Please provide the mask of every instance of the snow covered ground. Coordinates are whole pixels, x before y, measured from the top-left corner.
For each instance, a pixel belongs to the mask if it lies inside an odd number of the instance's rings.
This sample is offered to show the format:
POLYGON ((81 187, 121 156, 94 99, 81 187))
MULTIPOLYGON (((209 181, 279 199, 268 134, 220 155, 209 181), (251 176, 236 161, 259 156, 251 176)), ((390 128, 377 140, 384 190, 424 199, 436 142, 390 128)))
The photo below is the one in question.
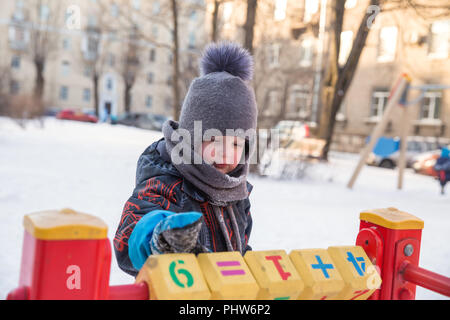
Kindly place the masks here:
MULTIPOLYGON (((119 221, 123 205, 133 191, 137 159, 146 147, 160 137, 161 133, 121 126, 80 123, 49 118, 45 122, 45 128, 41 129, 37 123, 30 122, 25 131, 8 119, 0 117, 0 244, 0 299, 4 299, 8 291, 16 287, 18 282, 23 233, 22 220, 24 214, 42 210, 69 207, 101 217, 109 226, 108 237, 112 239, 119 221)), ((438 183, 430 178, 406 171, 404 190, 396 190, 396 171, 369 167, 365 166, 352 191, 345 187, 358 159, 357 155, 332 153, 329 165, 320 164, 310 167, 307 176, 301 180, 280 180, 264 177, 248 177, 254 187, 251 198, 254 225, 250 242, 254 250, 279 249, 324 248, 333 245, 353 245, 358 231, 360 211, 372 208, 395 207, 418 216, 426 222, 423 230, 420 266, 450 276, 450 187, 446 196, 440 196, 438 183)), ((110 284, 121 284, 132 283, 134 279, 120 270, 113 256, 110 284)), ((445 297, 418 287, 416 299, 444 299, 445 297)))

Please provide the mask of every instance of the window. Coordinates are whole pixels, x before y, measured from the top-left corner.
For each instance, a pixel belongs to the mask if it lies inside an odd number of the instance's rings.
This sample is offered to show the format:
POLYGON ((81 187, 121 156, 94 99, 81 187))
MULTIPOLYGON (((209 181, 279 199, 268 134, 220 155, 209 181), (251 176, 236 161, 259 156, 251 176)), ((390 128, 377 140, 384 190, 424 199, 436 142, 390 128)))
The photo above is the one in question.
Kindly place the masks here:
POLYGON ((112 3, 110 7, 110 12, 111 16, 116 17, 118 17, 119 13, 119 8, 117 4, 116 3, 112 3))
POLYGON ((151 72, 150 71, 147 75, 147 82, 148 84, 152 84, 154 81, 154 74, 151 72))
POLYGON ((429 91, 425 93, 422 103, 420 113, 420 120, 440 120, 440 113, 442 98, 442 92, 438 91, 429 91))
POLYGON ((156 2, 153 2, 152 11, 153 15, 156 15, 160 13, 160 5, 158 1, 154 1, 156 2))
POLYGON ((388 99, 389 99, 390 92, 389 91, 384 89, 379 89, 381 90, 375 90, 372 95, 372 101, 371 106, 370 117, 376 120, 381 118, 386 107, 388 99))
POLYGON ((172 64, 173 60, 173 56, 172 53, 169 53, 168 56, 168 63, 171 64, 172 64))
POLYGON ((278 92, 277 90, 270 90, 267 95, 266 100, 266 105, 265 109, 263 113, 264 116, 274 116, 278 114, 280 108, 278 92))
POLYGON ((190 13, 190 20, 192 21, 196 21, 197 19, 197 12, 196 10, 192 10, 190 13))
POLYGON ((169 75, 167 78, 166 83, 168 86, 172 86, 173 79, 172 75, 169 75))
POLYGON ((135 10, 139 10, 140 8, 141 1, 139 0, 132 0, 132 5, 135 10))
POLYGON ((285 19, 286 18, 286 14, 287 0, 277 0, 275 1, 274 20, 276 21, 280 21, 285 19))
POLYGON ((59 96, 60 100, 68 100, 69 88, 66 86, 61 86, 60 89, 59 96))
POLYGON ((151 49, 150 52, 149 58, 150 56, 150 61, 153 62, 156 60, 156 51, 155 49, 151 49))
POLYGON ((450 44, 450 20, 445 20, 441 21, 437 21, 432 24, 430 29, 429 42, 429 46, 428 53, 429 57, 437 59, 444 59, 448 58, 449 54, 450 47, 449 42, 450 44))
POLYGON ((303 19, 305 23, 306 23, 310 22, 313 16, 313 15, 317 13, 319 8, 319 1, 317 0, 305 0, 304 19, 303 19))
POLYGON ((173 108, 173 104, 172 99, 171 97, 166 97, 165 100, 165 106, 166 110, 171 110, 173 108))
POLYGON ((83 91, 83 101, 88 102, 90 102, 91 98, 91 90, 88 88, 84 88, 83 91))
POLYGON ((347 9, 351 9, 355 7, 357 3, 357 0, 346 0, 345 4, 345 8, 347 9))
POLYGON ((223 9, 222 10, 222 18, 225 23, 229 22, 232 14, 233 12, 233 2, 224 2, 222 5, 223 9))
POLYGON ((11 63, 11 68, 18 69, 20 68, 20 64, 21 60, 20 56, 16 55, 15 54, 12 58, 11 63))
POLYGON ((293 117, 308 118, 311 114, 309 104, 309 95, 307 91, 298 88, 294 88, 290 95, 289 107, 288 109, 287 116, 293 117))
POLYGON ((313 53, 313 39, 311 38, 307 38, 302 41, 300 49, 300 66, 303 67, 309 67, 312 65, 313 53))
POLYGON ((146 97, 145 104, 147 108, 151 108, 152 106, 152 96, 148 95, 146 97))
POLYGON ((24 28, 26 27, 20 26, 10 26, 8 30, 8 35, 11 48, 17 50, 21 50, 25 49, 29 41, 29 37, 30 37, 29 31, 24 28))
POLYGON ((191 32, 189 35, 189 39, 188 48, 190 49, 194 49, 195 47, 196 41, 195 32, 191 32))
POLYGON ((152 35, 155 40, 157 39, 158 35, 158 27, 154 25, 153 27, 152 25, 152 35))
POLYGON ((352 48, 353 42, 353 32, 351 31, 344 31, 341 33, 340 40, 340 47, 338 63, 342 66, 346 63, 352 48))
POLYGON ((48 6, 46 5, 41 5, 40 8, 40 19, 42 22, 46 22, 48 19, 50 14, 50 10, 48 6))
POLYGON ((108 53, 107 58, 107 62, 110 67, 114 67, 115 63, 115 58, 114 54, 110 53, 108 53))
POLYGON ((62 42, 62 46, 64 50, 70 50, 71 42, 70 43, 70 38, 63 38, 62 42))
POLYGON ((106 87, 108 91, 109 89, 109 91, 113 89, 113 81, 109 76, 106 80, 106 87))
POLYGON ((381 28, 379 35, 378 49, 377 60, 379 62, 389 62, 394 61, 395 57, 396 48, 397 42, 397 37, 398 31, 397 27, 393 26, 394 27, 385 27, 381 28))
POLYGON ((67 61, 63 61, 62 63, 62 67, 61 72, 63 76, 68 76, 70 72, 70 63, 67 61))
POLYGON ((85 66, 84 69, 83 73, 85 77, 90 77, 92 72, 92 67, 90 66, 85 66))
POLYGON ((270 45, 268 48, 268 64, 270 68, 273 68, 278 66, 279 65, 279 61, 280 45, 275 43, 275 44, 270 45))
POLYGON ((88 26, 93 27, 95 27, 97 24, 97 17, 95 15, 91 14, 89 15, 88 16, 88 26))
POLYGON ((10 83, 10 94, 14 95, 19 93, 20 89, 20 85, 19 82, 15 81, 16 80, 11 80, 10 83))

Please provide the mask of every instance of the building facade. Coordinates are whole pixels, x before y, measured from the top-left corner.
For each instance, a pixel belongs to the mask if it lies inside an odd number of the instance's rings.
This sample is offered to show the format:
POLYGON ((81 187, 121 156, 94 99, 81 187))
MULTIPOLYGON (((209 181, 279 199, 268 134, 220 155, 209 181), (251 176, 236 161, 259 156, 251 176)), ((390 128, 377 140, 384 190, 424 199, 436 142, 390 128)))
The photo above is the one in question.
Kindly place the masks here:
MULTIPOLYGON (((45 79, 44 102, 47 108, 93 111, 96 96, 94 90, 94 76, 98 76, 98 87, 99 115, 102 120, 109 114, 117 116, 125 112, 125 76, 136 77, 130 93, 130 111, 172 116, 173 112, 172 86, 173 60, 172 48, 173 39, 170 21, 171 17, 168 1, 123 0, 119 1, 101 0, 5 0, 0 3, 0 32, 5 35, 0 41, 1 59, 0 63, 11 70, 9 94, 14 95, 32 94, 36 75, 36 69, 33 60, 35 52, 34 46, 38 37, 48 37, 46 45, 39 45, 45 56, 44 79, 45 79), (124 63, 130 54, 131 47, 137 62, 135 66, 124 63), (132 38, 132 27, 136 29, 132 38)), ((188 72, 194 56, 198 56, 205 40, 204 1, 186 1, 179 9, 179 38, 180 66, 182 77, 194 77, 188 72)))

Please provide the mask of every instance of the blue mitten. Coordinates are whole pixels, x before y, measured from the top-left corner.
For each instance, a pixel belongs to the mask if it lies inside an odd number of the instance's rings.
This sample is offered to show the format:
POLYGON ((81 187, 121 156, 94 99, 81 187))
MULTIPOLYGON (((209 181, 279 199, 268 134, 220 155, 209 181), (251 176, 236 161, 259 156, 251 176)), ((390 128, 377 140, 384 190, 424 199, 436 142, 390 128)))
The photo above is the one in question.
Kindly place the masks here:
POLYGON ((150 242, 150 247, 153 254, 173 253, 194 252, 197 245, 197 241, 202 223, 202 214, 195 212, 187 212, 185 213, 180 213, 169 216, 158 223, 153 232, 150 242))
POLYGON ((149 255, 173 252, 192 252, 196 246, 198 235, 201 228, 202 218, 202 214, 197 212, 176 213, 164 210, 155 210, 143 216, 136 225, 128 241, 129 249, 128 251, 130 260, 136 270, 140 270, 145 262, 149 255))

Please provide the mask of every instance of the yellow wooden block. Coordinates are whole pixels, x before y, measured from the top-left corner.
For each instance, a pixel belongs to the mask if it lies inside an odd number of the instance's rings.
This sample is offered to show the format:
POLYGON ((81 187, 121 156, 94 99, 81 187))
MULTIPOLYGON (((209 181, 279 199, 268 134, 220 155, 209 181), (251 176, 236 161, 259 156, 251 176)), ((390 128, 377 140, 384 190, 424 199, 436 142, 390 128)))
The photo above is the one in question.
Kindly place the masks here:
POLYGON ((358 246, 335 246, 328 248, 328 252, 335 262, 336 266, 345 282, 345 287, 342 291, 336 298, 342 300, 364 300, 370 297, 381 283, 381 279, 375 268, 370 261, 362 247, 358 246))
POLYGON ((334 299, 343 289, 345 284, 332 259, 326 249, 305 249, 303 250, 293 250, 289 256, 291 260, 301 277, 304 283, 304 289, 298 299, 303 300, 323 300, 334 299))
POLYGON ((139 273, 136 279, 136 283, 144 281, 148 283, 151 300, 182 300, 186 299, 197 300, 206 300, 210 298, 210 292, 207 285, 197 260, 194 254, 164 254, 160 255, 151 255, 146 261, 139 273))
POLYGON ((270 251, 247 251, 244 258, 246 262, 257 282, 260 288, 256 299, 265 300, 293 300, 297 299, 302 291, 304 286, 303 282, 291 261, 284 250, 274 250, 270 251))
POLYGON ((252 300, 256 299, 259 288, 256 281, 244 260, 242 256, 239 252, 219 252, 215 253, 203 253, 198 255, 197 258, 211 292, 211 299, 234 299, 238 300, 245 299, 252 300))

